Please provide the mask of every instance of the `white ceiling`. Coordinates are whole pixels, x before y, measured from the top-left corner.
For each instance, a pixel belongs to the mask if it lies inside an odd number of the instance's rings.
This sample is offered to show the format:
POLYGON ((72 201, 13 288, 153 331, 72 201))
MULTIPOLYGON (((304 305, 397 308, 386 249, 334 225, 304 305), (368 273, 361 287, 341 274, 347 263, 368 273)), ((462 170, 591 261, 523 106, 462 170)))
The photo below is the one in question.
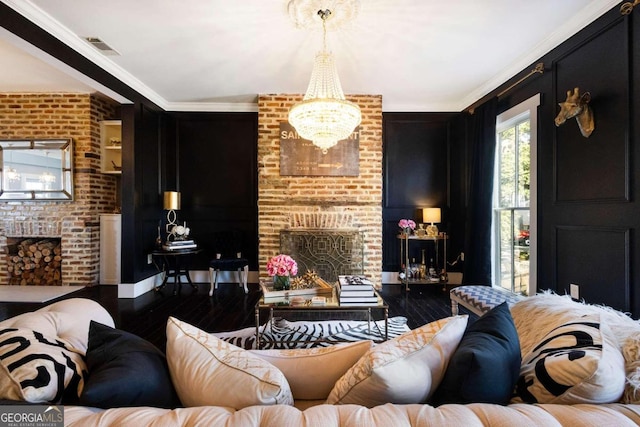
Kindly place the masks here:
MULTIPOLYGON (((165 109, 173 111, 256 111, 257 94, 304 93, 309 79, 314 55, 321 48, 321 29, 297 29, 287 14, 287 0, 1 0, 165 109), (86 36, 98 37, 119 52, 120 56, 105 56, 83 40, 86 36)), ((461 111, 524 69, 618 3, 611 0, 361 0, 359 16, 346 27, 328 34, 328 47, 334 52, 343 89, 346 94, 382 94, 384 111, 461 111)), ((0 29, 0 92, 102 92, 121 102, 125 99, 74 71, 4 30, 0 29)), ((338 0, 306 0, 331 8, 338 0)))

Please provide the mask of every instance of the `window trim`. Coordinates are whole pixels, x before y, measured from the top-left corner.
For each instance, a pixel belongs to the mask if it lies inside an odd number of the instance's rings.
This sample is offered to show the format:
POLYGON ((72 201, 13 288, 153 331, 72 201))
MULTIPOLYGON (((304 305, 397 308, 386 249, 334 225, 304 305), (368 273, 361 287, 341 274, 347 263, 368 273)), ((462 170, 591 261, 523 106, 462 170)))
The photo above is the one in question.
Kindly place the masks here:
MULTIPOLYGON (((541 103, 541 96, 539 93, 500 114, 496 118, 496 141, 500 132, 514 125, 525 117, 529 115, 530 127, 530 201, 529 205, 530 217, 530 242, 529 249, 530 253, 529 264, 529 284, 528 295, 534 295, 537 291, 537 244, 538 240, 537 213, 537 184, 538 166, 537 158, 538 136, 538 107, 541 103)), ((497 280, 497 276, 495 256, 496 255, 495 226, 492 219, 492 277, 497 280)), ((494 197, 497 190, 497 173, 494 173, 494 197)), ((499 153, 496 149, 496 164, 499 153)))

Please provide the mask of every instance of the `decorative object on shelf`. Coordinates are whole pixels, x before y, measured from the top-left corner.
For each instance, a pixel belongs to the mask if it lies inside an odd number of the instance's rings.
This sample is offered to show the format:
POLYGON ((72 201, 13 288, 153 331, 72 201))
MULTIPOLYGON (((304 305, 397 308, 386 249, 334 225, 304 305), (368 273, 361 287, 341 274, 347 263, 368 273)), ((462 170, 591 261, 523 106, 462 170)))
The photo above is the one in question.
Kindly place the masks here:
POLYGON ((419 278, 421 279, 425 279, 427 275, 427 269, 426 265, 425 254, 426 250, 422 248, 422 257, 420 266, 419 271, 419 278))
POLYGON ((161 226, 160 221, 157 227, 157 234, 155 242, 155 245, 156 249, 160 249, 162 245, 161 233, 160 232, 161 226))
POLYGON ((409 236, 416 227, 416 222, 410 219, 401 219, 398 223, 398 225, 401 229, 403 234, 407 236, 409 236))
POLYGON ((590 92, 585 92, 581 97, 579 88, 575 87, 573 91, 569 90, 567 92, 567 97, 565 101, 558 104, 560 107, 560 111, 555 119, 555 125, 558 127, 565 123, 566 119, 576 118, 577 123, 581 133, 584 137, 588 138, 595 128, 593 112, 589 105, 591 98, 590 92))
POLYGON ((426 233, 428 237, 438 237, 438 228, 433 224, 441 222, 441 208, 423 208, 423 223, 430 223, 430 225, 426 227, 426 233))
POLYGON ((117 165, 114 160, 111 161, 113 168, 113 170, 116 171, 121 171, 122 167, 121 165, 117 165))
POLYGON ((310 289, 315 287, 317 282, 320 278, 316 271, 307 271, 303 276, 299 277, 295 277, 291 282, 291 289, 295 290, 300 289, 310 289))
POLYGON ((165 226, 165 231, 167 234, 167 241, 172 236, 172 232, 173 228, 177 225, 177 215, 176 210, 180 210, 181 206, 181 196, 180 192, 172 191, 165 191, 163 195, 163 209, 167 211, 167 222, 165 226))
POLYGON ((171 230, 171 235, 173 236, 173 240, 180 241, 186 240, 188 237, 190 232, 190 228, 188 228, 185 220, 184 225, 174 225, 171 230))
POLYGON ((274 278, 274 290, 286 290, 290 289, 290 277, 297 275, 298 269, 296 261, 288 255, 280 254, 273 257, 267 262, 267 273, 274 278))
MULTIPOLYGON (((334 11, 341 17, 340 8, 359 3, 358 1, 352 0, 337 3, 338 11, 324 10, 317 10, 316 15, 322 20, 323 36, 323 48, 316 56, 309 84, 302 102, 295 105, 290 109, 288 120, 302 138, 310 140, 325 153, 339 141, 348 138, 361 121, 361 110, 356 104, 346 100, 340 82, 332 54, 327 50, 326 41, 326 34, 327 22, 332 16, 334 11)), ((293 0, 288 3, 291 16, 297 15, 296 11, 304 2, 300 0, 293 0)))
POLYGON ((111 137, 109 141, 112 146, 120 146, 121 144, 121 139, 116 137, 113 137, 112 139, 111 137))

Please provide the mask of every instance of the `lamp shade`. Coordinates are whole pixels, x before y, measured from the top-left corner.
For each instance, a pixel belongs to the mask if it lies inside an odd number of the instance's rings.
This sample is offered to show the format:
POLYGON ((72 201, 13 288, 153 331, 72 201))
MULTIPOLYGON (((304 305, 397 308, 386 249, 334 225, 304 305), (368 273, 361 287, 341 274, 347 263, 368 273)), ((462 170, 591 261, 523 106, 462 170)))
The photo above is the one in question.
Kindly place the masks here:
POLYGON ((441 221, 441 209, 439 208, 423 208, 423 223, 440 223, 441 221))
POLYGON ((163 206, 164 210, 180 210, 181 206, 181 197, 180 192, 172 191, 165 191, 163 199, 163 206))

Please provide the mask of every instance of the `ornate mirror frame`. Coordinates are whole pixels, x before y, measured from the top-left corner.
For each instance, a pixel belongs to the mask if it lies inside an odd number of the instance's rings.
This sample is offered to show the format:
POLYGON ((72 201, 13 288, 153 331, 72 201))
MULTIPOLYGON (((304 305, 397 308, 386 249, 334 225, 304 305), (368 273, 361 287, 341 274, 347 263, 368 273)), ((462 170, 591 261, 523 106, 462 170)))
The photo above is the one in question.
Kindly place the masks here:
POLYGON ((71 139, 37 139, 31 140, 21 139, 19 140, 0 140, 0 201, 16 201, 20 200, 43 201, 54 201, 58 200, 69 201, 74 199, 73 184, 73 143, 71 139))

